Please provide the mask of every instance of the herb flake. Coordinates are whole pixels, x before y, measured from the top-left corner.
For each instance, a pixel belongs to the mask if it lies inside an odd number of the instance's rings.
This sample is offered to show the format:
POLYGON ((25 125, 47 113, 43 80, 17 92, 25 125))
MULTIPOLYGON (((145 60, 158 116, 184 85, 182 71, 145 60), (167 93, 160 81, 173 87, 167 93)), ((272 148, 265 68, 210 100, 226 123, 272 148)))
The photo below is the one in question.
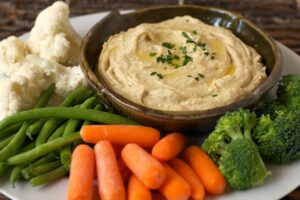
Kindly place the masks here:
POLYGON ((169 49, 172 49, 176 46, 174 44, 166 42, 162 43, 162 46, 169 49))

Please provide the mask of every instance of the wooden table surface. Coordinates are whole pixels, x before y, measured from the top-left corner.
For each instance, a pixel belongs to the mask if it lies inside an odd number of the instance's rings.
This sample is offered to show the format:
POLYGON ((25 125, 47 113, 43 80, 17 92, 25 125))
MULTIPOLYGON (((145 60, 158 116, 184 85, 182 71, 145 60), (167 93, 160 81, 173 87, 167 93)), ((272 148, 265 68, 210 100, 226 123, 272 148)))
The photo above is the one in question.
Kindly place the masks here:
MULTIPOLYGON (((300 54, 300 0, 213 0, 185 0, 184 4, 191 4, 206 5, 220 7, 236 11, 242 14, 268 33, 274 38, 284 44, 297 53, 300 54)), ((20 35, 30 30, 39 11, 52 4, 55 0, 0 0, 0 40, 1 40, 11 35, 20 35)), ((115 8, 127 9, 148 7, 154 5, 178 4, 178 1, 174 0, 65 0, 71 6, 71 15, 75 16, 98 12, 115 8)), ((283 200, 300 200, 300 186, 299 188, 287 195, 283 200)), ((0 194, 0 200, 5 200, 7 199, 0 194)))

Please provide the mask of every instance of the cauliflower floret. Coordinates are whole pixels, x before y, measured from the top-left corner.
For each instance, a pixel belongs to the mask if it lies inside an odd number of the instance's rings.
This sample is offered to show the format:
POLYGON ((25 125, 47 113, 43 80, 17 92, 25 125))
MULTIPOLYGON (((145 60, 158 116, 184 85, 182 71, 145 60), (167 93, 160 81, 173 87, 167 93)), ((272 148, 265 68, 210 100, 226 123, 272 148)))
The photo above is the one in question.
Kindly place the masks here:
POLYGON ((21 99, 17 93, 17 92, 20 87, 17 86, 19 85, 14 83, 8 78, 3 77, 1 78, 0 79, 0 84, 2 88, 1 87, 0 98, 1 98, 0 105, 0 119, 2 119, 10 115, 15 113, 20 110, 20 103, 21 99))
POLYGON ((31 31, 30 36, 28 41, 28 45, 31 52, 38 55, 43 58, 60 63, 70 65, 79 65, 79 50, 81 39, 75 31, 71 25, 69 19, 69 15, 70 11, 68 5, 61 1, 55 3, 41 12, 36 19, 34 27, 31 31))
POLYGON ((11 36, 6 39, 2 40, 0 43, 0 64, 4 64, 8 63, 12 64, 20 61, 24 59, 28 51, 27 46, 27 45, 18 38, 14 36, 11 36))

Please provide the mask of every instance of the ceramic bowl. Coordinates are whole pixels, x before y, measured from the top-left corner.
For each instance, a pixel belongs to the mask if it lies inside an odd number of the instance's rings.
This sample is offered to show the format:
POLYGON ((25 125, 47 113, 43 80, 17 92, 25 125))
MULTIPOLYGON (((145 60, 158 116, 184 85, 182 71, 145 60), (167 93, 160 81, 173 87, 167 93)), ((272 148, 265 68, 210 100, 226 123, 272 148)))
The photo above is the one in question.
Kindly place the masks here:
POLYGON ((277 82, 281 75, 282 68, 280 52, 272 39, 266 34, 252 23, 239 14, 222 9, 209 7, 184 5, 186 6, 168 6, 148 8, 125 14, 121 14, 117 11, 113 11, 94 25, 84 38, 81 47, 81 66, 84 73, 90 84, 97 92, 100 97, 108 104, 114 107, 118 112, 131 118, 142 124, 155 127, 164 131, 181 131, 187 133, 202 133, 211 130, 215 124, 217 119, 226 112, 235 110, 241 107, 249 108, 256 104, 277 82), (103 75, 96 72, 99 56, 101 52, 103 44, 110 36, 138 25, 142 23, 154 23, 173 18, 176 16, 182 16, 189 15, 199 19, 211 25, 224 27, 230 30, 245 43, 255 48, 262 57, 262 61, 266 67, 268 77, 250 94, 243 99, 226 106, 202 111, 164 111, 149 108, 133 102, 125 98, 114 91, 109 86, 103 79, 103 75))

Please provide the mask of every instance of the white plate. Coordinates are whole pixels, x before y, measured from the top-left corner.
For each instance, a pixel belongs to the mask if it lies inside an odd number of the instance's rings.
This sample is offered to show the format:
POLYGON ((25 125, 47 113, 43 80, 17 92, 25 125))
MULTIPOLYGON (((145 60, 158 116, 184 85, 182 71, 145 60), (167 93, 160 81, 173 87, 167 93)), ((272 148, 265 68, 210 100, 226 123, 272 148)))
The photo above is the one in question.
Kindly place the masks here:
MULTIPOLYGON (((205 199, 224 200, 272 200, 281 198, 296 188, 300 185, 300 159, 299 161, 291 163, 287 165, 274 166, 268 165, 268 169, 272 172, 271 176, 267 178, 265 183, 261 186, 244 191, 236 191, 214 197, 208 197, 205 199)), ((15 189, 7 182, 0 182, 0 192, 15 200, 55 200, 66 199, 67 185, 67 177, 51 184, 37 188, 33 188, 29 183, 18 183, 15 189)), ((83 37, 87 32, 96 22, 104 17, 108 13, 106 12, 95 14, 82 16, 71 19, 72 24, 78 33, 83 37)), ((283 56, 284 74, 289 73, 296 73, 300 74, 300 57, 282 44, 278 43, 278 44, 283 56)), ((29 36, 26 34, 21 37, 23 40, 29 36)), ((201 138, 194 138, 200 142, 201 138)), ((270 95, 274 95, 274 91, 272 91, 270 95)))

